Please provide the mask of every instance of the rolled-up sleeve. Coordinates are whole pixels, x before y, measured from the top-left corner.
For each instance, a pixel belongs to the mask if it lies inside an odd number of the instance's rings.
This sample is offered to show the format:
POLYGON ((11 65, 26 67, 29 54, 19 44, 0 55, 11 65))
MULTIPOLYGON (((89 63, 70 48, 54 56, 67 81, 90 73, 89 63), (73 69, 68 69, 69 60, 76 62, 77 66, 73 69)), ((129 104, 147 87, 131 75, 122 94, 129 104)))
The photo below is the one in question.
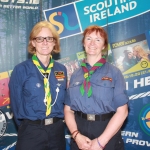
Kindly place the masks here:
POLYGON ((113 100, 114 102, 114 106, 117 110, 117 108, 124 105, 128 103, 129 99, 126 91, 126 86, 124 78, 120 70, 118 69, 117 73, 116 74, 115 82, 114 91, 114 96, 113 100))
POLYGON ((69 89, 67 89, 66 97, 65 100, 64 104, 66 105, 71 106, 70 96, 69 89))

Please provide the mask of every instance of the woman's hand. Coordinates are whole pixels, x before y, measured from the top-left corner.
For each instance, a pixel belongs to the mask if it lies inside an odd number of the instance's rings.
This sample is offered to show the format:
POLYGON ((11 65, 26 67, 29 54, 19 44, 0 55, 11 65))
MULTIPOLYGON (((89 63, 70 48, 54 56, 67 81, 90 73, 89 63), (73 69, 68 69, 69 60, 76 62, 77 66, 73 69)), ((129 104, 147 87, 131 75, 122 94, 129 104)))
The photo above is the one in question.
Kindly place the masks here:
POLYGON ((97 137, 96 139, 94 139, 90 142, 92 142, 91 146, 89 150, 102 150, 102 147, 101 149, 97 141, 97 137))
POLYGON ((79 149, 84 150, 89 150, 91 146, 92 143, 90 139, 87 137, 79 133, 76 137, 76 139, 75 140, 79 148, 79 149))

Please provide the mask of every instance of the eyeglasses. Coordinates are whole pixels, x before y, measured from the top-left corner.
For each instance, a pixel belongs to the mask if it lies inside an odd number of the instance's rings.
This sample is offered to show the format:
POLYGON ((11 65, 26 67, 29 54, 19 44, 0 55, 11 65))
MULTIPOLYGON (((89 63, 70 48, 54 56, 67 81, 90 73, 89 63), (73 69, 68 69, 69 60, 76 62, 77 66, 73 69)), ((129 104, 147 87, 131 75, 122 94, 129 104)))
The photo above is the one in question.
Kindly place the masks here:
POLYGON ((46 41, 50 43, 54 41, 56 39, 53 37, 35 37, 37 38, 33 38, 35 39, 37 43, 40 43, 44 41, 45 38, 46 40, 46 41))

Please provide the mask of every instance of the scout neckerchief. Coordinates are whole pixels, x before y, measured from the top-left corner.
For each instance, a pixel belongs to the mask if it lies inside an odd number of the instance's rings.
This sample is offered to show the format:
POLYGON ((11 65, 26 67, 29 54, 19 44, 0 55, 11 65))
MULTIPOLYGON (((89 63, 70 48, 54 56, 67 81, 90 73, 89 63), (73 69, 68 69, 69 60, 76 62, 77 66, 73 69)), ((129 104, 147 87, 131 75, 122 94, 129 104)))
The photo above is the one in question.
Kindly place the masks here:
POLYGON ((80 91, 82 95, 83 96, 87 86, 87 94, 89 98, 92 94, 92 89, 90 81, 90 79, 92 75, 95 71, 96 69, 103 66, 103 65, 106 61, 105 56, 102 56, 102 57, 99 61, 95 63, 93 67, 89 70, 88 69, 86 65, 86 63, 84 59, 83 62, 81 64, 82 69, 84 73, 84 75, 85 81, 84 79, 83 83, 80 88, 80 91))
POLYGON ((52 58, 52 56, 50 56, 50 63, 46 71, 42 68, 35 54, 32 56, 32 60, 33 62, 37 67, 44 77, 44 83, 45 97, 44 102, 46 105, 46 116, 48 116, 51 112, 51 99, 52 101, 51 95, 49 83, 49 79, 48 81, 49 74, 50 75, 51 69, 53 66, 54 62, 52 58), (46 73, 47 75, 48 73, 48 77, 46 76, 45 75, 46 73))

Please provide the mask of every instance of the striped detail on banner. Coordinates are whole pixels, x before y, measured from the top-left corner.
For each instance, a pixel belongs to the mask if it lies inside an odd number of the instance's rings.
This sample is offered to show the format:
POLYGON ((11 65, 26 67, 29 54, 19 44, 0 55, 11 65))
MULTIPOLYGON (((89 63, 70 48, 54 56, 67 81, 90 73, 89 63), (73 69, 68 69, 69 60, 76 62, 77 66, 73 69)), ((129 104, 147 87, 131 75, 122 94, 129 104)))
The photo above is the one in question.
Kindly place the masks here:
POLYGON ((8 150, 16 145, 16 142, 13 143, 5 148, 1 150, 8 150))
POLYGON ((2 136, 4 137, 5 136, 19 136, 15 133, 11 133, 11 134, 6 133, 2 136))
POLYGON ((145 92, 133 95, 129 97, 129 100, 134 100, 139 98, 143 98, 147 96, 150 96, 150 91, 146 92, 145 92))

